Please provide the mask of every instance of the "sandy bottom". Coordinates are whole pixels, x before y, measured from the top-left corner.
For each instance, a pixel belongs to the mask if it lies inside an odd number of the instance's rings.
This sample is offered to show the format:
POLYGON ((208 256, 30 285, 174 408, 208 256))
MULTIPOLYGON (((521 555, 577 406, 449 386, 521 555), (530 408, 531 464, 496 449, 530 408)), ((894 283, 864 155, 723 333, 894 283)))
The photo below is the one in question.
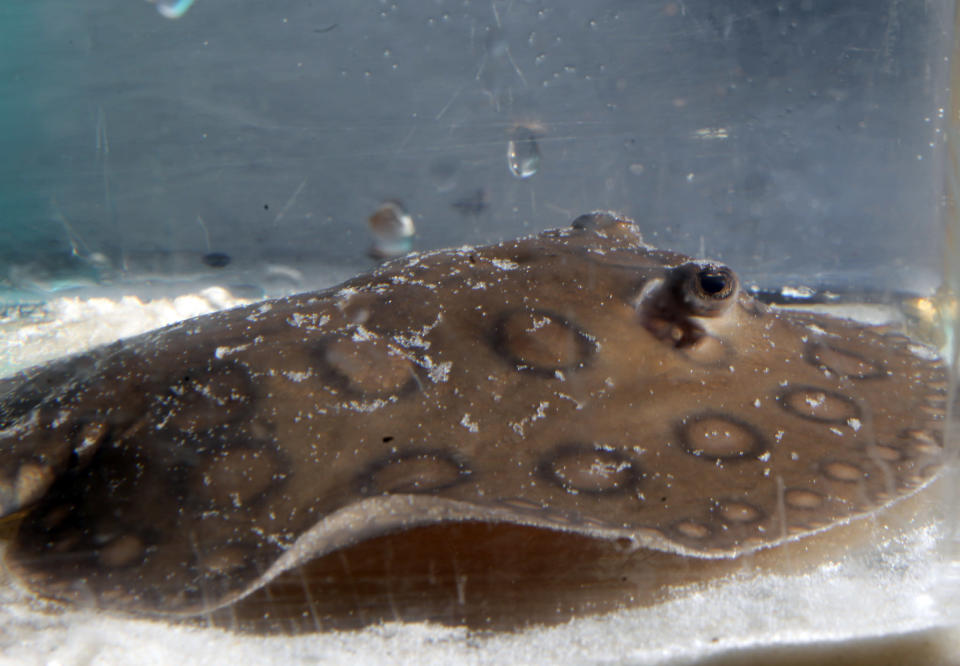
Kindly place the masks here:
POLYGON ((576 619, 561 625, 513 632, 479 632, 422 623, 385 623, 359 630, 288 636, 256 637, 219 630, 113 617, 90 611, 54 610, 29 598, 8 578, 0 582, 0 663, 29 665, 212 664, 522 664, 526 663, 605 664, 960 664, 960 632, 949 628, 947 617, 957 617, 957 602, 944 596, 945 589, 957 587, 938 560, 938 529, 930 526, 839 561, 827 563, 804 575, 752 575, 747 572, 705 585, 693 585, 674 591, 668 600, 648 608, 627 609, 599 616, 576 619))
MULTIPOLYGON (((573 664, 960 664, 960 630, 954 628, 960 615, 960 565, 951 564, 953 515, 945 515, 938 490, 929 490, 928 509, 898 530, 874 523, 870 542, 792 574, 788 565, 779 573, 759 573, 747 565, 725 577, 678 587, 657 604, 575 619, 553 627, 534 627, 514 632, 480 632, 422 623, 383 623, 359 630, 267 637, 234 634, 228 631, 121 618, 86 610, 57 609, 30 598, 5 572, 0 574, 0 664, 32 665, 221 664, 504 664, 544 663, 573 664)), ((198 294, 170 299, 62 299, 0 320, 0 374, 194 315, 244 302, 214 287, 198 294)))

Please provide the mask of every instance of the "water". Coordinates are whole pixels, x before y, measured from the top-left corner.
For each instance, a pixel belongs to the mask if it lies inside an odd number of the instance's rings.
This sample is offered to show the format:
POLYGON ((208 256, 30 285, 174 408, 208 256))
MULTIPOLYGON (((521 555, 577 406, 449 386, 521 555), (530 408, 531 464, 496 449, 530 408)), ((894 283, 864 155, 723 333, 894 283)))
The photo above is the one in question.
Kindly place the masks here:
POLYGON ((540 170, 541 156, 536 133, 532 130, 522 127, 514 130, 507 146, 507 160, 510 173, 515 177, 522 180, 530 178, 540 170))

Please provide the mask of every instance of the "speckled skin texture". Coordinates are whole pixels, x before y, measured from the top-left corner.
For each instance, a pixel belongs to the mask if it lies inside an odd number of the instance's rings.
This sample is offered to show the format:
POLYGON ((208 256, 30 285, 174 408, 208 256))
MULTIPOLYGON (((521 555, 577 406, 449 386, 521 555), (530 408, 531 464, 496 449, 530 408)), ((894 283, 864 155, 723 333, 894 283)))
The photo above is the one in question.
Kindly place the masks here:
POLYGON ((728 558, 783 543, 875 511, 924 486, 940 467, 946 376, 940 360, 902 336, 824 316, 775 312, 740 291, 732 270, 645 246, 632 222, 601 213, 582 216, 571 227, 489 247, 451 250, 398 259, 336 288, 203 316, 24 373, 0 384, 0 515, 23 513, 7 561, 26 583, 41 595, 130 612, 190 614, 225 606, 307 560, 384 534, 454 521, 527 525, 699 558, 728 558))

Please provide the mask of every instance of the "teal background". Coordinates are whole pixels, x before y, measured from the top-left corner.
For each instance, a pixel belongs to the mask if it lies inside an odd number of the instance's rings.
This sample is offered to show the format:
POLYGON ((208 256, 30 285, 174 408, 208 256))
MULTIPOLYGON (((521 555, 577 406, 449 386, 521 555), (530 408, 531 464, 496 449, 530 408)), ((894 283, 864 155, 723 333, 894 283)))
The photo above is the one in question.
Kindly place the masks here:
POLYGON ((0 289, 7 300, 42 299, 56 291, 87 287, 184 287, 215 279, 268 295, 306 288, 369 268, 367 217, 385 200, 400 200, 416 221, 415 249, 488 242, 563 225, 585 210, 612 209, 637 219, 652 244, 728 261, 749 283, 926 292, 939 281, 940 200, 950 3, 888 0, 688 0, 682 3, 614 0, 558 6, 544 1, 415 3, 201 0, 180 20, 168 20, 142 0, 9 0, 0 5, 0 289), (519 126, 534 133, 542 158, 538 173, 521 181, 507 169, 506 144, 519 126), (201 260, 210 251, 229 254, 231 265, 215 270, 201 260))

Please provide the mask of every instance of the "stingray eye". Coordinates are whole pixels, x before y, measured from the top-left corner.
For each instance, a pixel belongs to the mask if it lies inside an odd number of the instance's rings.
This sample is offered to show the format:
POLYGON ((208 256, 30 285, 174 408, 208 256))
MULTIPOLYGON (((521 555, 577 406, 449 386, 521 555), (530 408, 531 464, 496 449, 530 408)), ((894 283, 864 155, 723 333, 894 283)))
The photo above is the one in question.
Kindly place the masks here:
POLYGON ((738 291, 738 281, 736 275, 728 267, 716 265, 708 265, 689 264, 683 267, 684 276, 681 282, 684 303, 689 307, 695 316, 718 316, 733 302, 738 291))
POLYGON ((696 285, 701 295, 714 300, 721 300, 729 298, 735 290, 736 286, 736 279, 732 272, 725 267, 708 267, 697 272, 696 277, 696 285))

